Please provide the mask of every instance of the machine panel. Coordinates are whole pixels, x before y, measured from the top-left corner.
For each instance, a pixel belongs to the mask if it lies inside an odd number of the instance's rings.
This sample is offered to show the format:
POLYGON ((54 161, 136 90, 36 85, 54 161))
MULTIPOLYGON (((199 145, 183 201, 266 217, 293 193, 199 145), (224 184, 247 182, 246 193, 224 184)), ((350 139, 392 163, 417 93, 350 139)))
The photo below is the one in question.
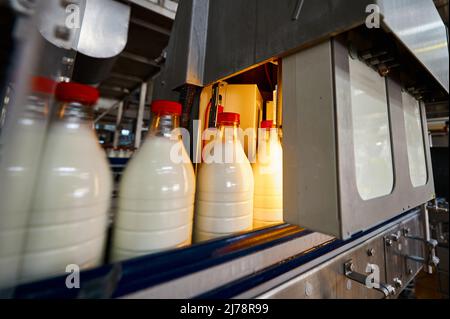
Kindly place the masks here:
POLYGON ((432 1, 412 0, 399 0, 395 1, 389 0, 380 0, 378 2, 384 17, 383 21, 387 28, 393 32, 429 71, 445 90, 449 92, 449 79, 448 75, 449 69, 448 40, 448 32, 439 14, 433 5, 432 1))
POLYGON ((352 58, 343 40, 337 38, 283 59, 283 140, 285 152, 284 173, 284 215, 287 222, 343 238, 348 238, 358 232, 367 229, 434 198, 434 190, 428 141, 426 137, 424 106, 414 99, 421 116, 414 118, 422 123, 418 134, 422 136, 422 153, 426 159, 427 181, 421 185, 413 186, 408 158, 407 139, 410 128, 405 122, 405 108, 410 109, 410 103, 404 104, 401 85, 391 78, 382 76, 365 64, 352 58), (364 142, 358 142, 362 137, 364 142))
POLYGON ((409 258, 416 255, 424 258, 426 252, 423 245, 420 241, 408 239, 402 235, 387 247, 385 242, 400 230, 408 229, 413 233, 421 237, 423 225, 422 215, 417 213, 407 216, 401 221, 374 236, 369 240, 359 244, 338 256, 327 261, 311 270, 304 273, 282 284, 259 295, 258 298, 303 299, 307 298, 374 299, 387 297, 391 298, 399 295, 400 293, 422 268, 422 262, 415 262, 411 264, 409 258), (385 295, 380 289, 370 288, 352 279, 345 275, 345 265, 350 262, 353 264, 353 272, 365 276, 370 275, 369 266, 376 267, 374 278, 378 278, 380 287, 388 289, 389 295, 385 295))

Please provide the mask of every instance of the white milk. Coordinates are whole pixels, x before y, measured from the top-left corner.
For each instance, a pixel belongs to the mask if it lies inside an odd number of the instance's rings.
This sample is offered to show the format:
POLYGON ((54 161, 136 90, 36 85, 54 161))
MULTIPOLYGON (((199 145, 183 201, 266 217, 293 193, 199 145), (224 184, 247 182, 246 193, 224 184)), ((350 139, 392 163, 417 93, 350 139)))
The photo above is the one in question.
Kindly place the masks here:
MULTIPOLYGON (((47 123, 46 111, 54 88, 54 82, 48 79, 36 77, 32 79, 31 92, 16 123, 11 134, 4 141, 0 142, 0 276, 0 288, 15 285, 18 278, 26 231, 30 208, 38 170, 41 151, 45 138, 47 123)), ((10 107, 17 107, 15 104, 10 107)))
POLYGON ((38 168, 40 151, 45 138, 46 124, 45 118, 32 118, 24 117, 19 119, 16 131, 12 138, 2 152, 2 161, 0 165, 0 178, 1 182, 0 191, 0 287, 14 285, 20 265, 20 259, 23 248, 26 226, 28 219, 30 206, 33 194, 33 189, 38 168))
POLYGON ((253 197, 254 183, 252 169, 239 140, 235 134, 234 138, 225 140, 220 136, 206 146, 203 158, 205 162, 201 164, 198 175, 198 185, 196 203, 195 228, 194 233, 196 242, 220 237, 243 231, 247 231, 252 229, 253 212, 253 197), (214 154, 222 154, 222 161, 213 161, 214 154), (231 162, 227 163, 225 154, 235 154, 231 162), (212 151, 208 152, 209 147, 212 151))
POLYGON ((275 129, 272 129, 271 132, 260 129, 260 134, 263 134, 258 147, 258 152, 257 161, 253 166, 253 171, 255 183, 254 202, 254 217, 253 224, 254 228, 260 228, 275 225, 283 222, 283 192, 282 188, 283 180, 283 168, 282 147, 275 129))
MULTIPOLYGON (((193 209, 195 194, 195 177, 192 165, 181 140, 171 138, 167 136, 159 136, 150 132, 142 146, 130 161, 122 177, 119 194, 118 205, 118 210, 115 222, 111 258, 116 261, 183 246, 191 244, 193 216, 193 209), (171 152, 178 154, 183 161, 172 161, 171 152)), ((172 116, 167 116, 165 124, 173 125, 172 116)))
POLYGON ((82 121, 63 121, 59 120, 50 125, 30 217, 27 235, 22 271, 22 279, 26 281, 65 273, 67 264, 76 264, 82 269, 96 266, 100 264, 102 260, 107 226, 107 215, 110 201, 112 181, 105 155, 99 144, 91 123, 82 121))

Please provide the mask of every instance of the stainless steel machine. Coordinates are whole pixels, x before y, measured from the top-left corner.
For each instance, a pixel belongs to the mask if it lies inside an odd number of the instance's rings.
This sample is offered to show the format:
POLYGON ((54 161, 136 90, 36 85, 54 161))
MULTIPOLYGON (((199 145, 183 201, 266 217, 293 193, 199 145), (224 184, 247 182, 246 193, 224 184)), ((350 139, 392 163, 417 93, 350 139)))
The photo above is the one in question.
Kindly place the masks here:
MULTIPOLYGON (((161 74, 153 83, 153 98, 179 100, 183 105, 183 124, 193 136, 200 136, 203 127, 196 122, 204 118, 206 105, 210 102, 209 125, 214 126, 221 100, 243 99, 234 106, 241 113, 252 112, 253 124, 270 117, 282 132, 283 156, 283 188, 284 224, 119 263, 109 264, 83 273, 83 286, 77 290, 67 290, 62 276, 15 288, 14 296, 21 298, 65 297, 70 298, 396 298, 421 270, 432 273, 439 262, 435 252, 437 241, 430 236, 429 211, 443 210, 436 203, 424 104, 448 100, 449 86, 448 31, 431 0, 325 0, 321 1, 303 0, 181 0, 179 4, 161 74), (257 99, 246 99, 242 85, 251 85, 260 92, 257 99)), ((73 50, 89 49, 74 72, 79 78, 97 83, 102 71, 92 80, 83 70, 99 62, 107 66, 109 61, 97 61, 88 57, 98 55, 81 41, 73 50)), ((128 5, 120 4, 124 8, 116 12, 123 23, 109 39, 126 39, 128 5)), ((194 137, 188 146, 193 162, 197 164, 202 143, 194 137)), ((123 49, 120 42, 107 47, 112 54, 101 58, 109 59, 123 49)))
MULTIPOLYGON (((240 291, 240 297, 319 297, 378 296, 364 288, 368 275, 373 273, 370 264, 381 266, 381 282, 377 289, 386 296, 395 295, 413 278, 423 264, 428 272, 439 262, 434 253, 436 241, 430 238, 428 227, 428 202, 435 198, 424 102, 448 99, 448 50, 447 31, 432 1, 379 1, 374 4, 364 1, 286 1, 283 5, 274 1, 193 1, 181 2, 168 50, 167 67, 160 81, 158 96, 172 96, 175 90, 190 90, 199 94, 201 88, 212 86, 212 101, 217 103, 214 94, 215 83, 233 80, 265 63, 277 64, 277 124, 283 130, 284 166, 284 219, 289 223, 347 240, 368 232, 363 239, 338 253, 334 251, 310 268, 298 268, 246 291, 240 291), (412 107, 418 124, 414 133, 409 122, 412 107), (400 218, 384 230, 382 224, 400 218), (413 140, 419 140, 419 148, 412 146, 413 140), (370 164, 363 159, 372 155, 370 164), (351 288, 355 281, 363 285, 351 288)), ((213 111, 209 121, 215 121, 213 111)))

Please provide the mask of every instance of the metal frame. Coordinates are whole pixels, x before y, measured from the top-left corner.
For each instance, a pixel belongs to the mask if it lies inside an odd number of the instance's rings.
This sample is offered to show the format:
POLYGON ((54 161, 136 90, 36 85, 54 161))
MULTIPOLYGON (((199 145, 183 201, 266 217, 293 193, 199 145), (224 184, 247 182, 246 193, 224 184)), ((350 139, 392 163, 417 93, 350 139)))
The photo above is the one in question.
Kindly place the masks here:
MULTIPOLYGON (((394 298, 401 292, 423 267, 420 263, 411 263, 409 268, 405 268, 404 257, 399 255, 392 249, 386 250, 384 238, 405 227, 409 227, 415 232, 421 233, 422 220, 420 212, 416 212, 407 215, 399 220, 389 223, 367 236, 363 236, 354 242, 308 263, 283 275, 235 296, 237 298, 257 298, 261 299, 276 298, 349 298, 382 298, 384 295, 374 289, 369 289, 358 283, 345 277, 344 266, 350 259, 354 264, 356 272, 365 273, 365 268, 368 263, 378 265, 380 270, 380 281, 395 288, 394 298), (397 258, 399 262, 394 264, 391 258, 397 258)), ((413 242, 404 246, 404 255, 415 254, 420 248, 419 244, 413 242)), ((406 243, 405 239, 402 244, 406 243)))
POLYGON ((139 103, 138 114, 136 124, 135 136, 134 147, 137 149, 141 146, 142 136, 143 121, 145 104, 147 99, 147 95, 148 83, 144 82, 141 85, 139 103))
POLYGON ((448 46, 445 26, 431 1, 381 0, 376 1, 356 0, 289 1, 282 5, 276 0, 185 0, 180 3, 170 41, 167 59, 168 69, 164 73, 157 93, 159 97, 171 96, 172 91, 186 84, 206 86, 273 59, 282 58, 339 34, 364 25, 370 13, 367 9, 369 5, 378 5, 380 17, 380 28, 395 36, 424 69, 432 75, 437 83, 448 93, 448 46), (421 25, 417 25, 417 19, 421 20, 421 25))

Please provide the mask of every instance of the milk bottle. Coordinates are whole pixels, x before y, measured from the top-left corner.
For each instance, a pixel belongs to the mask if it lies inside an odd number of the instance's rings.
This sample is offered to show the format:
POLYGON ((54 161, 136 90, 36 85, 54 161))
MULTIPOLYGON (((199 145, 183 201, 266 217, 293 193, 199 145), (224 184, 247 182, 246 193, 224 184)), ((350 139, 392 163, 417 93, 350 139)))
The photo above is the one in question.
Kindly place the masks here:
POLYGON ((276 129, 273 129, 273 121, 263 121, 261 124, 257 156, 257 161, 253 166, 253 171, 255 184, 254 201, 254 214, 253 227, 257 228, 274 225, 283 222, 282 205, 283 200, 282 195, 283 195, 282 186, 283 169, 282 147, 276 129))
POLYGON ((47 123, 47 114, 56 83, 49 79, 42 77, 33 77, 31 83, 31 89, 24 109, 24 113, 19 116, 16 124, 16 128, 8 143, 2 143, 2 149, 0 169, 0 288, 14 285, 19 276, 20 260, 24 243, 26 226, 28 219, 35 181, 39 167, 39 158, 45 138, 47 123))
POLYGON ((95 88, 75 83, 60 83, 55 90, 56 98, 60 102, 56 118, 50 125, 39 174, 28 227, 22 273, 23 280, 31 280, 46 276, 65 274, 67 265, 74 264, 81 269, 97 266, 102 262, 106 231, 112 181, 106 157, 98 142, 93 126, 90 107, 98 101, 98 92, 95 88))
POLYGON ((252 229, 253 213, 253 195, 254 185, 252 169, 238 137, 238 130, 240 119, 239 113, 218 113, 218 129, 216 138, 206 146, 203 152, 203 162, 200 167, 198 175, 198 186, 196 202, 195 241, 202 241, 252 229))
POLYGON ((115 261, 168 249, 189 245, 192 237, 193 209, 195 194, 195 177, 192 164, 177 131, 182 109, 179 103, 159 100, 153 102, 151 108, 153 116, 151 127, 148 135, 142 146, 132 158, 123 175, 119 191, 118 208, 114 229, 111 258, 115 261))

